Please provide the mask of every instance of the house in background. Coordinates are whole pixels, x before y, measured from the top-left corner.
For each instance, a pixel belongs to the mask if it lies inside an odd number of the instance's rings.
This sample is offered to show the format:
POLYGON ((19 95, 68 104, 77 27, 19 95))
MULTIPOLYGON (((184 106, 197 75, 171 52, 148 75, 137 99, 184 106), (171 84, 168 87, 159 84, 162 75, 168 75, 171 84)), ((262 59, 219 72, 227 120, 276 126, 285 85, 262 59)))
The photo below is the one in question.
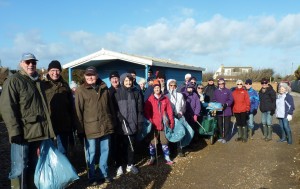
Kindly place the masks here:
POLYGON ((110 87, 109 77, 109 73, 113 71, 118 71, 120 75, 127 72, 127 70, 132 69, 136 71, 136 76, 137 83, 141 78, 145 78, 147 81, 147 74, 149 69, 152 69, 154 75, 158 71, 162 71, 166 74, 166 79, 173 79, 177 80, 178 84, 184 81, 184 77, 186 73, 189 73, 197 78, 198 81, 202 81, 202 71, 205 71, 205 68, 194 66, 192 66, 170 60, 156 58, 136 55, 132 55, 125 53, 121 53, 102 49, 99 51, 84 57, 78 59, 63 65, 63 69, 69 69, 69 84, 72 80, 72 69, 85 69, 90 66, 94 66, 98 71, 99 77, 110 87))
POLYGON ((223 63, 220 68, 218 68, 216 72, 214 74, 213 78, 216 79, 221 78, 221 77, 225 79, 230 81, 239 79, 239 76, 242 74, 248 73, 252 72, 252 67, 224 67, 223 63))

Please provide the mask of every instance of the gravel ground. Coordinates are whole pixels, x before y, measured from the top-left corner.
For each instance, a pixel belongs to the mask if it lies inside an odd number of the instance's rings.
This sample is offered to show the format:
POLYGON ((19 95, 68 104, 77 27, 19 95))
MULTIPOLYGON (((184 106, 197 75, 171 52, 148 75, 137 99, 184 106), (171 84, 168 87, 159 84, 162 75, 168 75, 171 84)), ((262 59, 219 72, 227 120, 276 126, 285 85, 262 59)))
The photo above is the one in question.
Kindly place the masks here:
MULTIPOLYGON (((151 166, 145 165, 147 158, 147 150, 145 144, 140 143, 137 156, 137 165, 140 171, 137 175, 127 173, 118 178, 114 178, 113 183, 109 184, 101 184, 92 187, 87 184, 87 175, 85 170, 84 155, 80 144, 75 150, 71 161, 75 167, 81 178, 68 187, 69 189, 82 188, 98 188, 135 189, 144 188, 148 189, 161 188, 171 189, 176 188, 180 189, 189 188, 240 188, 279 189, 300 188, 300 148, 299 137, 300 131, 298 126, 300 123, 299 112, 298 108, 300 104, 300 95, 297 94, 294 98, 297 110, 295 114, 298 118, 290 122, 293 133, 294 144, 290 145, 276 142, 279 137, 279 126, 274 118, 274 125, 273 140, 269 142, 261 141, 262 133, 260 128, 261 124, 257 124, 253 139, 245 143, 235 142, 236 135, 226 144, 217 143, 210 145, 207 139, 201 139, 196 149, 186 149, 186 157, 181 158, 177 157, 174 158, 175 164, 171 166, 166 165, 162 157, 159 158, 158 164, 151 166)), ((9 146, 7 142, 7 133, 0 124, 0 153, 1 161, 0 168, 1 172, 0 177, 0 188, 9 188, 9 182, 7 179, 9 168, 9 146)), ((115 168, 110 165, 110 172, 112 177, 114 177, 115 168)), ((256 123, 260 123, 260 113, 255 118, 256 123)))

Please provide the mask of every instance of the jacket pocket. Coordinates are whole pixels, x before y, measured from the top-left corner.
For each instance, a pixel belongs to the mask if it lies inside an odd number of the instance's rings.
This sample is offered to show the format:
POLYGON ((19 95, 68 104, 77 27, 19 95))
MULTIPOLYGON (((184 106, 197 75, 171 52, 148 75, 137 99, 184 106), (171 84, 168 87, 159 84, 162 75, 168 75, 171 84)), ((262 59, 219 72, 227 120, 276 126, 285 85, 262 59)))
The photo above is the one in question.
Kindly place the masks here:
POLYGON ((41 116, 36 115, 38 116, 34 116, 23 118, 24 128, 24 138, 27 139, 32 139, 40 137, 43 135, 41 121, 37 118, 41 116))
POLYGON ((93 119, 95 120, 88 120, 84 122, 84 129, 87 136, 90 135, 100 133, 100 124, 98 119, 93 119))

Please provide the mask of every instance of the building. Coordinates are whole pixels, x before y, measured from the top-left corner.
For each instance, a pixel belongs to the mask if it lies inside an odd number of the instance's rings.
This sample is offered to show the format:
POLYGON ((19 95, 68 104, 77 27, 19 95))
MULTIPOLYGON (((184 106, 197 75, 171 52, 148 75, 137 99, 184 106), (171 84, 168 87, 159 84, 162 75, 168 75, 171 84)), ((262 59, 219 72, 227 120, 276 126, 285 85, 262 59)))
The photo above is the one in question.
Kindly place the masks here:
POLYGON ((190 73, 198 79, 198 81, 202 81, 202 71, 205 71, 205 68, 194 66, 192 66, 170 60, 161 59, 157 58, 122 53, 101 49, 101 50, 92 54, 86 56, 65 64, 63 66, 64 69, 69 69, 69 82, 73 81, 72 80, 72 73, 71 75, 73 69, 85 69, 90 66, 94 66, 98 71, 100 78, 110 86, 109 77, 109 73, 113 71, 118 71, 120 75, 130 69, 135 69, 137 77, 136 79, 138 82, 141 77, 147 79, 147 74, 149 69, 152 69, 154 74, 157 71, 163 71, 165 74, 167 79, 175 79, 179 82, 184 82, 184 76, 186 73, 190 73))
POLYGON ((221 77, 225 79, 226 80, 236 80, 240 78, 238 77, 242 74, 248 73, 252 72, 252 67, 224 67, 223 63, 220 68, 218 68, 216 72, 214 74, 213 78, 216 79, 221 78, 221 77))

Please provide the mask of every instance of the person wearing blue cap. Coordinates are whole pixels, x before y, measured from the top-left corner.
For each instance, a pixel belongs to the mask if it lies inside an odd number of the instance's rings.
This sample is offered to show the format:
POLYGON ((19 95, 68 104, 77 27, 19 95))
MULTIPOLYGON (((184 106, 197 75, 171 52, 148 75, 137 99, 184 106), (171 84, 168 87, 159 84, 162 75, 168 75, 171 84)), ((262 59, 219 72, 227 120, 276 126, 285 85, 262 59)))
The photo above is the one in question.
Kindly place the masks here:
POLYGON ((35 188, 34 181, 34 174, 38 158, 37 151, 40 147, 41 141, 55 137, 51 122, 50 114, 48 112, 44 88, 44 84, 39 77, 36 66, 38 61, 32 53, 24 53, 20 61, 20 71, 14 74, 7 79, 4 84, 2 93, 0 100, 1 113, 9 134, 9 140, 11 144, 11 171, 8 178, 11 180, 11 188, 35 188))

